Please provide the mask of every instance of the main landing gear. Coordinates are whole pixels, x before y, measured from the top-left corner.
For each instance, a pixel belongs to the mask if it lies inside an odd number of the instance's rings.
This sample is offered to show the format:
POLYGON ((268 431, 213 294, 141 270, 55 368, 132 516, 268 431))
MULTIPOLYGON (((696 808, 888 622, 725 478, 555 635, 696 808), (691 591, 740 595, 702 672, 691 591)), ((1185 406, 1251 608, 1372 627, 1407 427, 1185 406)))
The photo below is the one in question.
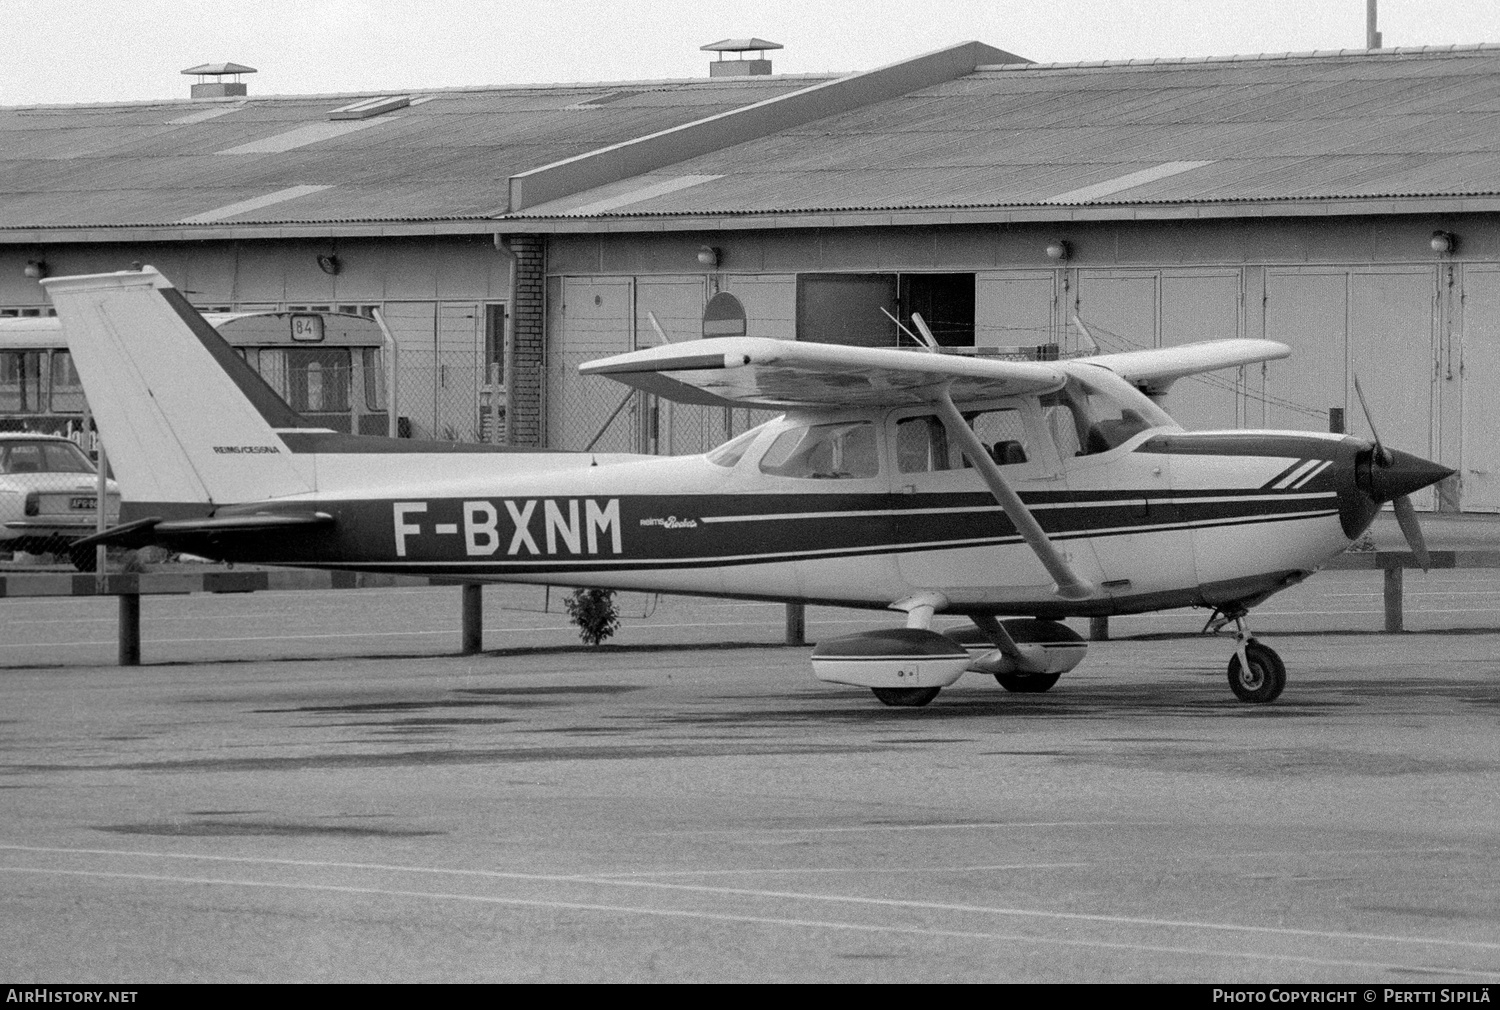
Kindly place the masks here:
POLYGON ((1220 613, 1210 620, 1205 631, 1217 631, 1233 621, 1236 628, 1236 649, 1228 664, 1227 675, 1230 688, 1240 701, 1250 703, 1267 703, 1276 699, 1284 690, 1286 679, 1285 666, 1276 652, 1252 637, 1245 621, 1246 612, 1242 610, 1234 613, 1220 613))

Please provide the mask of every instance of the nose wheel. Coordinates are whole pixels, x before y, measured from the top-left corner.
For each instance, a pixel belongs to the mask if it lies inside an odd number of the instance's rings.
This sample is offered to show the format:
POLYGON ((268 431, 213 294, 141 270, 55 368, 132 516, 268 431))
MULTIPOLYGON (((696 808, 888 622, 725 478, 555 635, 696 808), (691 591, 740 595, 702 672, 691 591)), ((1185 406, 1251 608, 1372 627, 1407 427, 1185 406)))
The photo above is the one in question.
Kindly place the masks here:
POLYGON ((1206 630, 1217 630, 1232 621, 1236 627, 1236 649, 1228 664, 1227 677, 1230 688, 1240 701, 1250 703, 1269 703, 1279 697, 1285 687, 1286 671, 1282 660, 1275 651, 1252 637, 1244 618, 1244 612, 1232 615, 1226 614, 1212 619, 1206 630))
POLYGON ((1266 703, 1275 700, 1285 687, 1286 673, 1284 665, 1275 651, 1253 639, 1248 639, 1230 660, 1228 666, 1228 680, 1230 688, 1239 700, 1250 703, 1266 703))

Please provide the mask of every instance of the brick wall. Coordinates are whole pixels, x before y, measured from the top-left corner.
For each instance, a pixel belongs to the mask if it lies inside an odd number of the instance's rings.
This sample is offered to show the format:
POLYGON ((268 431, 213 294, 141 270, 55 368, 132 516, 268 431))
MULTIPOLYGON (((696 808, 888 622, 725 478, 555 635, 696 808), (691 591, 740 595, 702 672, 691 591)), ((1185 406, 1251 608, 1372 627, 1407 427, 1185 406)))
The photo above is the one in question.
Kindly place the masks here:
POLYGON ((545 376, 545 240, 542 236, 512 235, 508 243, 515 256, 515 303, 512 307, 512 341, 507 371, 508 387, 507 431, 510 444, 524 446, 541 446, 543 442, 542 390, 545 376))

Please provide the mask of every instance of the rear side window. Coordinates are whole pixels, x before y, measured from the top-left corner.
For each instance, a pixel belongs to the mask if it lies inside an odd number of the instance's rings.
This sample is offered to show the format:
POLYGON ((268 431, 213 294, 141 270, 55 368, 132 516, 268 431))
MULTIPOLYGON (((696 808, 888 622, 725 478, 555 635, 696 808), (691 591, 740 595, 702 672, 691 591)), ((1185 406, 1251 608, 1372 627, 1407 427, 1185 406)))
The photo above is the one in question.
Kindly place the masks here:
POLYGON ((950 452, 947 433, 940 419, 934 415, 923 415, 901 419, 897 422, 896 435, 896 452, 898 469, 902 473, 918 473, 948 470, 956 467, 955 453, 950 452))

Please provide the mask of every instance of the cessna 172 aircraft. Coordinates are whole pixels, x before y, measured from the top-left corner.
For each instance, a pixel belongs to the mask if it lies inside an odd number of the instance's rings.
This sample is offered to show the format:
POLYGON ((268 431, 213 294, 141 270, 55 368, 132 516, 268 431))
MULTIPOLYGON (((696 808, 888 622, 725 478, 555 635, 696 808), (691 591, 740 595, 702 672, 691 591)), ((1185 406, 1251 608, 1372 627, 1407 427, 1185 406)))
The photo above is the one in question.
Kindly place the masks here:
POLYGON ((783 409, 787 413, 700 456, 682 457, 505 450, 498 447, 350 436, 318 428, 288 408, 156 270, 46 279, 125 498, 121 525, 78 544, 157 545, 230 561, 809 602, 905 611, 905 626, 820 642, 811 659, 818 678, 870 688, 887 705, 924 705, 967 670, 990 674, 1011 691, 1045 691, 1083 658, 1087 643, 1059 620, 1198 605, 1238 629, 1228 679, 1239 699, 1267 703, 1282 692, 1286 670, 1275 652, 1249 635, 1246 612, 1347 548, 1392 500, 1416 551, 1423 550, 1408 495, 1449 475, 1449 468, 1351 436, 1285 431, 1185 432, 1152 400, 1182 376, 1288 356, 1284 344, 1239 339, 1047 362, 984 360, 918 349, 866 348, 747 337, 714 337, 674 343, 586 363, 582 369, 682 403, 783 409), (967 615, 974 627, 954 637, 931 630, 934 614, 967 615))

